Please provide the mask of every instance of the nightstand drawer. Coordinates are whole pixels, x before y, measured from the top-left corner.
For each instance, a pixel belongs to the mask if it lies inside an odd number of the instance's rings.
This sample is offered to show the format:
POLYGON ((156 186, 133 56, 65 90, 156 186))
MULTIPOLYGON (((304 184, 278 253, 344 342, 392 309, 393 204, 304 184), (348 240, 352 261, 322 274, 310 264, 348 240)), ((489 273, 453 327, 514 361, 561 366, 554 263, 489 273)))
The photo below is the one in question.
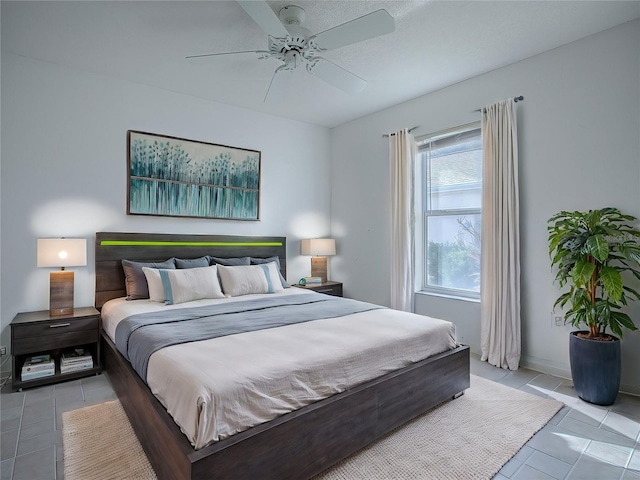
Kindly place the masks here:
POLYGON ((293 285, 295 287, 313 291, 319 293, 336 296, 343 297, 343 284, 340 282, 329 281, 321 284, 293 285))
POLYGON ((49 350, 54 348, 57 349, 98 342, 99 340, 99 335, 97 330, 87 330, 85 331, 70 331, 67 333, 61 333, 57 335, 35 336, 31 337, 17 338, 14 335, 12 346, 12 353, 15 355, 30 353, 34 353, 49 350))
POLYGON ((62 318, 59 320, 53 320, 29 324, 14 326, 12 333, 14 341, 25 338, 29 338, 41 336, 60 335, 76 332, 91 331, 93 334, 99 330, 99 317, 89 317, 76 319, 72 318, 62 318))
POLYGON ((318 293, 322 293, 324 294, 336 296, 342 296, 342 285, 336 285, 332 286, 315 288, 313 290, 318 293))

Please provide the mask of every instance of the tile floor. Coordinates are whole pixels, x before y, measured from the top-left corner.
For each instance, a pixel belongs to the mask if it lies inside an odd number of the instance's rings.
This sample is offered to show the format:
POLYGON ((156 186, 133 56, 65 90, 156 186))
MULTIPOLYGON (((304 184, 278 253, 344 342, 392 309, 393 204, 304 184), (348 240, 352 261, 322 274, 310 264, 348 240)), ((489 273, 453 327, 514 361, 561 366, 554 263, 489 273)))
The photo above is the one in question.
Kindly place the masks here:
POLYGON ((45 480, 64 479, 63 468, 61 424, 61 416, 63 412, 99 403, 117 398, 105 374, 88 377, 83 379, 30 389, 26 389, 22 392, 13 392, 10 383, 1 389, 0 396, 0 432, 1 437, 0 456, 0 480, 45 480))
POLYGON ((554 398, 566 404, 555 417, 528 442, 513 459, 508 462, 494 478, 494 480, 562 480, 640 480, 640 397, 620 393, 614 404, 608 407, 601 407, 584 402, 577 397, 570 381, 524 368, 514 372, 502 370, 480 361, 477 356, 471 355, 471 373, 540 396, 554 398))
MULTIPOLYGON (((570 383, 560 378, 525 369, 514 372, 505 371, 479 361, 477 356, 471 355, 471 373, 536 395, 554 397, 567 405, 510 460, 493 480, 575 479, 580 480, 640 480, 640 397, 620 394, 615 404, 609 407, 598 407, 579 400, 575 394, 570 383)), ((0 480, 59 480, 63 478, 61 427, 61 412, 117 398, 109 385, 107 374, 13 393, 9 385, 2 388, 0 396, 0 419, 1 443, 0 480)))

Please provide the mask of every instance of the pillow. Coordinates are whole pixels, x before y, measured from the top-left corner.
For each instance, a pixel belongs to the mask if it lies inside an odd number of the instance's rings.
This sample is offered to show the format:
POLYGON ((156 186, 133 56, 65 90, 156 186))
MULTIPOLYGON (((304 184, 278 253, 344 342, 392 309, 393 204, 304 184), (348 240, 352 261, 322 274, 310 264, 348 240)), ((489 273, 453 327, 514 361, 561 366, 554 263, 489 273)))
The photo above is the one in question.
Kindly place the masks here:
POLYGON ((214 257, 210 257, 210 264, 212 265, 217 264, 227 266, 240 266, 244 265, 246 266, 250 265, 250 257, 225 258, 214 257))
POLYGON ((279 279, 277 267, 274 261, 266 264, 249 266, 229 266, 217 265, 218 271, 224 293, 232 297, 250 294, 269 293, 284 291, 279 279))
POLYGON ((158 270, 164 291, 165 304, 169 305, 187 302, 200 299, 221 298, 225 297, 220 287, 218 279, 216 266, 208 266, 177 270, 162 269, 158 270))
POLYGON ((150 300, 163 303, 165 302, 164 289, 160 275, 159 269, 147 267, 142 267, 142 270, 146 278, 148 287, 149 295, 150 300))
POLYGON ((278 256, 274 256, 267 258, 261 258, 251 257, 249 262, 253 265, 258 265, 273 262, 275 262, 277 267, 278 273, 282 287, 285 288, 290 288, 290 286, 280 272, 280 262, 278 256))
POLYGON ((122 264, 125 276, 125 283, 127 296, 126 300, 144 299, 149 298, 149 293, 146 279, 142 269, 144 267, 168 269, 175 269, 175 265, 172 258, 162 262, 137 262, 123 259, 122 264))
POLYGON ((185 259, 173 258, 175 265, 177 269, 184 269, 191 268, 206 267, 210 266, 210 256, 203 256, 203 257, 191 259, 185 259))

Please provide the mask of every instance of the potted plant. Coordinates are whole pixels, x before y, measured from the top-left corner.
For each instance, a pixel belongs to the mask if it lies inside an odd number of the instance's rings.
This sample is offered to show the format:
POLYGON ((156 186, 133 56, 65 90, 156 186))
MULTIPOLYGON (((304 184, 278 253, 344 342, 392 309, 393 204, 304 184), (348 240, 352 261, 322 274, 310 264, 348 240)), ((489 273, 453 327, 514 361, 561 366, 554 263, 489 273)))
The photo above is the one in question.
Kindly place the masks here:
POLYGON ((622 213, 613 207, 585 212, 575 212, 561 211, 548 220, 549 246, 552 267, 557 267, 556 280, 560 287, 570 287, 554 302, 554 308, 568 306, 565 316, 565 323, 570 322, 575 328, 585 324, 589 331, 573 331, 570 337, 570 362, 574 387, 579 397, 588 402, 600 405, 611 405, 615 400, 620 384, 621 365, 620 340, 623 336, 623 329, 638 330, 631 318, 620 309, 631 300, 640 299, 640 293, 628 285, 633 278, 640 279, 640 231, 629 224, 637 218, 622 213))

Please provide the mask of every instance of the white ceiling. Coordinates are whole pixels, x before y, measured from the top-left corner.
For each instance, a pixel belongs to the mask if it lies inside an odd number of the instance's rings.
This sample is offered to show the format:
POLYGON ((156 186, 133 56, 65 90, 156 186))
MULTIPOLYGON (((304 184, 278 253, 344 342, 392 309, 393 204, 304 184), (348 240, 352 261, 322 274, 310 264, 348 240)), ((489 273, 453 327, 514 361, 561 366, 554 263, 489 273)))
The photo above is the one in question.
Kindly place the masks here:
POLYGON ((350 96, 299 69, 287 99, 279 103, 264 103, 263 99, 274 71, 281 63, 274 59, 224 56, 209 65, 191 65, 183 58, 188 55, 267 48, 267 36, 235 1, 153 1, 62 2, 2 1, 1 45, 2 51, 215 101, 222 102, 324 126, 331 127, 545 51, 640 17, 640 1, 449 1, 391 0, 381 1, 279 0, 267 2, 276 14, 285 5, 297 4, 306 10, 305 28, 317 33, 381 8, 386 9, 395 19, 396 31, 390 34, 324 53, 324 57, 367 80, 369 84, 361 94, 350 96))

